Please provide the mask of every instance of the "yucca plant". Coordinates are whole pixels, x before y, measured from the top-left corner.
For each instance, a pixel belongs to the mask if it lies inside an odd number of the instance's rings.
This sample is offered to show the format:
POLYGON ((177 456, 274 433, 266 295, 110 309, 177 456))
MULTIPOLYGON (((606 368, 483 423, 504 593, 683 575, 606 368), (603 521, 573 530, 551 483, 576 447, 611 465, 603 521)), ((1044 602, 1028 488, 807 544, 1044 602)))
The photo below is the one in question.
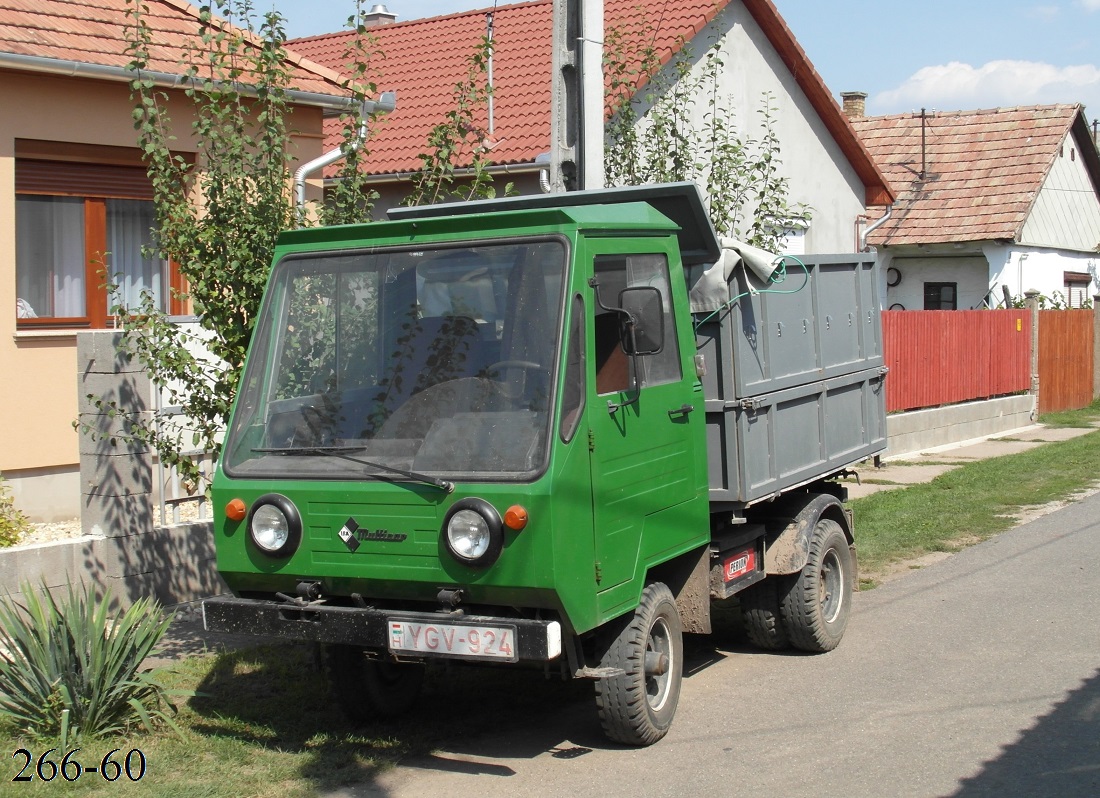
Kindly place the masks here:
POLYGON ((144 660, 156 649, 171 621, 154 599, 142 598, 113 616, 109 611, 110 598, 97 601, 84 584, 76 591, 70 584, 59 600, 48 591, 23 584, 21 603, 8 596, 0 597, 0 713, 9 716, 24 732, 40 738, 58 737, 64 729, 70 736, 93 737, 123 732, 139 722, 149 730, 162 722, 179 731, 169 714, 175 712, 170 692, 161 684, 158 669, 139 670, 144 660))

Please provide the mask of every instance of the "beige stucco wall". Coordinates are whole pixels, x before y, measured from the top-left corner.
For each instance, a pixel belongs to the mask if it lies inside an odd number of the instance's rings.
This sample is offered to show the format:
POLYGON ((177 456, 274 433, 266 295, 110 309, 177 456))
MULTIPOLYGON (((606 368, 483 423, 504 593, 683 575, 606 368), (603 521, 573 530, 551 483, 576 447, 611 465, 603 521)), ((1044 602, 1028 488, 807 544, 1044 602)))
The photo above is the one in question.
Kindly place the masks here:
MULTIPOLYGON (((0 395, 0 472, 14 484, 17 503, 24 494, 28 505, 41 503, 26 481, 38 475, 56 475, 77 471, 78 437, 71 424, 77 415, 77 381, 76 338, 74 333, 49 331, 17 331, 15 312, 15 226, 14 155, 16 138, 83 144, 134 147, 137 142, 131 114, 132 106, 127 83, 7 72, 0 74, 0 374, 4 374, 0 395)), ((308 108, 294 113, 293 128, 303 132, 298 141, 298 157, 306 161, 322 152, 321 109, 308 108)), ((175 96, 169 107, 181 151, 187 151, 188 110, 175 96)), ((53 496, 55 505, 79 508, 79 492, 73 496, 53 496)), ((26 511, 39 518, 47 515, 30 506, 26 511)))

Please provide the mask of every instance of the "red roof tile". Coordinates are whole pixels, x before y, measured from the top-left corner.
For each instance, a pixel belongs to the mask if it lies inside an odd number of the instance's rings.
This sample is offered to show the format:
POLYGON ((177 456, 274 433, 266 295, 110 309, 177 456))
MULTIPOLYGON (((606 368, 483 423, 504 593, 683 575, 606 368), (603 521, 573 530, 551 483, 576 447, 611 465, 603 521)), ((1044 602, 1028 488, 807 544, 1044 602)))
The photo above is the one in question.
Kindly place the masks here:
MULTIPOLYGON (((132 60, 126 51, 126 30, 134 24, 128 13, 132 5, 126 0, 0 0, 0 53, 64 62, 75 62, 119 69, 126 68, 132 60)), ((203 47, 199 34, 199 9, 181 0, 144 0, 147 7, 145 19, 152 31, 153 39, 147 68, 151 71, 179 75, 189 47, 203 47)), ((291 66, 291 84, 294 90, 337 96, 346 95, 340 85, 342 78, 330 69, 307 61, 297 54, 288 53, 288 62, 291 66)), ((34 70, 34 63, 25 63, 24 68, 34 70)))
MULTIPOLYGON (((375 126, 369 145, 368 169, 375 174, 394 174, 420 169, 419 153, 424 151, 428 133, 452 107, 453 87, 466 77, 468 60, 487 30, 486 9, 371 28, 383 56, 375 65, 379 89, 397 91, 398 111, 375 126)), ((490 156, 494 164, 528 164, 550 147, 552 0, 536 1, 496 7, 494 17, 495 138, 499 141, 490 156)), ((869 196, 885 201, 892 199, 885 181, 770 0, 742 0, 782 58, 867 187, 869 196)), ((680 40, 689 41, 709 24, 732 0, 605 0, 605 28, 636 32, 647 27, 656 31, 652 43, 666 64, 680 40)), ((346 32, 290 41, 293 50, 336 70, 344 69, 344 53, 353 34, 346 32)), ((338 146, 337 122, 329 122, 329 146, 338 146)))
POLYGON ((893 185, 898 197, 891 220, 870 236, 870 243, 881 245, 948 243, 1001 239, 1016 240, 1062 144, 1081 111, 1080 105, 1056 105, 972 111, 940 112, 926 118, 922 156, 922 119, 920 113, 853 119, 852 124, 893 185))
MULTIPOLYGON (((387 174, 418 170, 429 131, 452 107, 454 86, 466 77, 470 57, 486 32, 486 9, 371 28, 383 56, 377 66, 379 89, 396 90, 399 109, 371 134, 369 167, 372 173, 387 174)), ((490 157, 497 164, 528 164, 550 147, 552 0, 536 1, 497 7, 494 14, 494 131, 498 143, 490 157)), ((681 0, 669 5, 665 18, 653 20, 658 32, 654 43, 667 62, 678 35, 690 38, 714 17, 723 4, 712 0, 681 0)), ((333 69, 344 68, 344 53, 353 34, 347 32, 291 41, 290 48, 333 69)), ((633 19, 644 0, 605 0, 605 17, 609 26, 633 19)))

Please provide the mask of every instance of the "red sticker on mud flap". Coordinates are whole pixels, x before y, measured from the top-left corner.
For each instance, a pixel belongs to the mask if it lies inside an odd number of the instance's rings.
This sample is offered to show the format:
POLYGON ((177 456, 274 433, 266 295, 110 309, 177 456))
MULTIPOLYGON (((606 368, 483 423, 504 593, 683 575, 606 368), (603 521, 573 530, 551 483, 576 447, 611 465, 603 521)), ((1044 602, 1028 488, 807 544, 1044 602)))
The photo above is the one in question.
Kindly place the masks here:
POLYGON ((756 551, 754 545, 730 555, 724 562, 724 581, 730 582, 756 570, 756 551))

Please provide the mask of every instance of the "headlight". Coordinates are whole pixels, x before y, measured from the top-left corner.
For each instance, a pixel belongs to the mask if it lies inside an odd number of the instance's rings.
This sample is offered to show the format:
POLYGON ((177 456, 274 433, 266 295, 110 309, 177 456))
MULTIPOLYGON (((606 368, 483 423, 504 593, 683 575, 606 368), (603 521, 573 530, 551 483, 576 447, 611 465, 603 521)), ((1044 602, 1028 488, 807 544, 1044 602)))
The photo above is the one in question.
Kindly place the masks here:
POLYGON ((287 498, 279 494, 268 494, 258 498, 253 505, 249 516, 248 525, 249 536, 258 549, 269 556, 288 557, 298 548, 301 539, 302 527, 301 518, 294 504, 287 498))
POLYGON ((500 515, 492 505, 482 499, 468 498, 456 502, 450 509, 444 519, 443 535, 447 551, 460 563, 477 567, 486 567, 494 563, 501 553, 503 545, 503 529, 500 515))

